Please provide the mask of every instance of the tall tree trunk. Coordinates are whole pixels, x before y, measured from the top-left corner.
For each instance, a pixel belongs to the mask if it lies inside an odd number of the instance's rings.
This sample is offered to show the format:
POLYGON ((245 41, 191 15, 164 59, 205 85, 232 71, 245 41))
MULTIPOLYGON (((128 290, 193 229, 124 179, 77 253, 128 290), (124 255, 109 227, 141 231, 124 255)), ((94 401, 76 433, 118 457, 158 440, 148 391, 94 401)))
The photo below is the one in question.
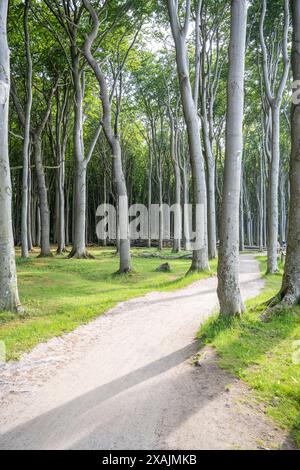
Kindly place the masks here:
POLYGON ((23 155, 23 173, 22 196, 21 232, 21 245, 22 243, 21 253, 23 258, 29 258, 28 235, 29 191, 28 192, 29 172, 29 163, 30 141, 31 112, 32 104, 32 61, 30 47, 30 39, 28 27, 28 13, 30 5, 30 0, 25 0, 24 21, 24 26, 25 44, 27 65, 26 82, 26 102, 25 113, 24 132, 23 155))
POLYGON ((42 141, 39 133, 34 135, 33 140, 33 149, 35 162, 35 166, 37 178, 38 190, 39 197, 40 217, 41 241, 41 250, 40 257, 46 257, 51 256, 50 243, 50 217, 48 199, 46 183, 45 174, 43 165, 42 160, 42 141))
POLYGON ((152 195, 152 174, 153 168, 152 157, 152 153, 150 143, 149 145, 149 158, 147 174, 148 186, 148 239, 147 244, 148 248, 151 248, 151 241, 152 243, 151 234, 151 215, 152 195))
POLYGON ((71 258, 88 258, 89 256, 86 249, 86 181, 87 165, 84 156, 83 125, 83 94, 79 61, 79 57, 73 45, 71 48, 72 64, 72 73, 74 88, 74 156, 75 162, 74 181, 74 185, 73 189, 74 193, 74 199, 73 203, 74 207, 72 250, 69 256, 71 258))
MULTIPOLYGON (((299 139, 300 131, 300 102, 294 102, 292 106, 291 125, 291 139, 292 147, 290 165, 290 197, 289 220, 289 226, 286 261, 282 288, 280 295, 283 304, 288 305, 299 304, 300 300, 300 280, 299 276, 300 266, 300 143, 299 139)), ((300 79, 300 0, 291 0, 293 28, 292 61, 293 78, 295 83, 299 83, 300 79)))
POLYGON ((9 50, 7 40, 7 18, 8 0, 1 0, 0 3, 0 242, 0 310, 16 311, 20 310, 20 304, 18 292, 13 232, 12 225, 12 192, 10 168, 8 149, 8 125, 9 105, 10 83, 10 73, 9 50))
POLYGON ((283 68, 282 77, 275 94, 270 80, 272 73, 270 66, 271 61, 269 57, 264 35, 264 27, 266 12, 267 0, 262 0, 262 10, 260 22, 260 38, 263 60, 263 66, 265 89, 268 102, 271 109, 272 119, 271 148, 271 155, 269 169, 268 204, 268 260, 267 273, 271 274, 278 272, 278 237, 279 211, 278 196, 279 178, 280 156, 280 114, 283 95, 288 77, 289 69, 288 46, 288 36, 290 20, 289 9, 289 0, 284 0, 285 13, 284 18, 284 26, 282 46, 283 68))
POLYGON ((270 274, 278 272, 278 257, 279 213, 279 203, 278 199, 279 181, 280 151, 280 109, 276 106, 272 106, 272 157, 270 165, 269 174, 268 201, 268 263, 267 272, 270 274))
POLYGON ((186 14, 184 27, 181 28, 178 15, 178 3, 174 0, 168 0, 168 9, 173 38, 175 43, 177 68, 184 115, 187 128, 193 180, 194 198, 194 203, 198 208, 202 208, 199 213, 201 218, 196 224, 197 238, 200 246, 193 250, 193 259, 190 271, 195 272, 201 271, 209 269, 207 238, 207 201, 206 182, 204 164, 200 134, 200 122, 192 91, 190 79, 187 43, 187 35, 189 26, 190 12, 190 0, 186 1, 186 14), (202 235, 202 229, 204 232, 204 238, 202 235))
POLYGON ((245 310, 241 297, 239 279, 239 214, 241 171, 243 147, 243 125, 245 57, 247 22, 247 0, 231 0, 231 35, 229 51, 229 74, 228 78, 226 144, 223 198, 221 219, 220 242, 218 273, 218 293, 221 315, 240 315, 245 310))
POLYGON ((128 213, 128 199, 126 183, 122 163, 122 154, 120 142, 120 137, 118 134, 117 129, 113 130, 111 103, 106 78, 102 71, 98 62, 92 55, 91 48, 98 34, 100 22, 96 12, 88 0, 83 0, 84 6, 89 13, 93 22, 93 30, 86 39, 84 46, 84 54, 95 75, 100 87, 100 98, 102 103, 103 113, 103 127, 106 138, 112 152, 113 161, 114 183, 118 200, 119 211, 118 212, 118 224, 120 232, 119 250, 120 260, 120 265, 119 270, 120 274, 131 272, 131 261, 128 213))

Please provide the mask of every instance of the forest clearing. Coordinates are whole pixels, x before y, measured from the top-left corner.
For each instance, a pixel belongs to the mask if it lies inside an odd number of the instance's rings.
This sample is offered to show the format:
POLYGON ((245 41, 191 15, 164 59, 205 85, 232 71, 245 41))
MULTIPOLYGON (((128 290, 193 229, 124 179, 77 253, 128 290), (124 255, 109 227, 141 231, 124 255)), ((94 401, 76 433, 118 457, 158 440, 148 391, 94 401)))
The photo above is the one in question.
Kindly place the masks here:
POLYGON ((0 0, 0 450, 112 450, 118 462, 118 451, 131 451, 131 466, 138 466, 138 451, 157 450, 170 452, 184 450, 294 450, 300 448, 300 5, 300 0, 0 0))

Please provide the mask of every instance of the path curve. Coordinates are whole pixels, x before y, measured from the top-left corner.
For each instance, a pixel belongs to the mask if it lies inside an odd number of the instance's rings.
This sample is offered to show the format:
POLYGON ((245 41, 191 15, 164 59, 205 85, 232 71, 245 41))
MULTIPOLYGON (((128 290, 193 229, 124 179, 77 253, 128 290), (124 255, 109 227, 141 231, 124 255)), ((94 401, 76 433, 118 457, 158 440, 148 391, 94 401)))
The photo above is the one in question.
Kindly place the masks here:
MULTIPOLYGON (((191 358, 197 351, 198 345, 194 338, 199 326, 217 307, 216 278, 210 278, 174 292, 150 294, 121 304, 107 314, 61 338, 56 338, 37 347, 18 362, 5 365, 0 372, 1 426, 0 449, 212 449, 257 448, 262 446, 284 446, 285 436, 252 405, 243 402, 252 394, 245 386, 217 366, 215 354, 208 349, 201 368, 191 365, 191 358)), ((258 264, 253 255, 242 255, 241 260, 241 282, 243 299, 256 296, 263 287, 258 264)))

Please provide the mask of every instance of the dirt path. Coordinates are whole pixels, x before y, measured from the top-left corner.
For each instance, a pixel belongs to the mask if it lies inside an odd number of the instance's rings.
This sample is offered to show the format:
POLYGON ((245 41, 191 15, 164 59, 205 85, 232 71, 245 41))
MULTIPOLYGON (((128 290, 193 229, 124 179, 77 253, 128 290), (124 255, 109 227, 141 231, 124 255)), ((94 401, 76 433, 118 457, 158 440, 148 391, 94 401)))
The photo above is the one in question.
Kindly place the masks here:
MULTIPOLYGON (((202 367, 191 366, 191 358, 197 351, 197 344, 194 339, 200 324, 217 308, 216 279, 212 278, 194 284, 187 288, 171 293, 153 293, 120 305, 108 314, 60 339, 54 339, 36 348, 18 363, 5 365, 0 371, 1 427, 0 448, 36 449, 225 449, 271 447, 282 447, 286 438, 249 400, 251 393, 245 386, 217 367, 214 353, 208 350, 202 367)), ((244 298, 255 297, 263 286, 257 263, 252 255, 244 255, 241 261, 241 279, 244 298)))

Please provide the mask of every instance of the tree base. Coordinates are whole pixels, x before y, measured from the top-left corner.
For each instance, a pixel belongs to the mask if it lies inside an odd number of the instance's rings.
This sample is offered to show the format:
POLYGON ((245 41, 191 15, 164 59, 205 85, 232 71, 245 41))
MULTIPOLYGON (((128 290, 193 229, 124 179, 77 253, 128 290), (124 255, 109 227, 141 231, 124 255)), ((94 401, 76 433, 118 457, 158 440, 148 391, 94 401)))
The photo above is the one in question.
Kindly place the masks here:
POLYGON ((81 253, 76 250, 72 250, 68 257, 68 259, 84 259, 86 260, 91 259, 95 259, 95 257, 88 252, 86 251, 82 253, 81 253))
POLYGON ((132 268, 128 268, 124 270, 119 270, 114 274, 119 275, 127 275, 132 273, 132 268))
POLYGON ((66 248, 62 249, 57 249, 56 254, 57 256, 70 253, 68 249, 66 248))
POLYGON ((41 252, 38 256, 38 258, 53 258, 54 255, 50 252, 48 253, 43 253, 41 252))
POLYGON ((289 309, 300 304, 300 295, 297 295, 295 292, 283 291, 276 296, 272 298, 264 304, 267 308, 266 309, 261 316, 261 320, 266 322, 274 315, 280 311, 280 310, 289 309))

